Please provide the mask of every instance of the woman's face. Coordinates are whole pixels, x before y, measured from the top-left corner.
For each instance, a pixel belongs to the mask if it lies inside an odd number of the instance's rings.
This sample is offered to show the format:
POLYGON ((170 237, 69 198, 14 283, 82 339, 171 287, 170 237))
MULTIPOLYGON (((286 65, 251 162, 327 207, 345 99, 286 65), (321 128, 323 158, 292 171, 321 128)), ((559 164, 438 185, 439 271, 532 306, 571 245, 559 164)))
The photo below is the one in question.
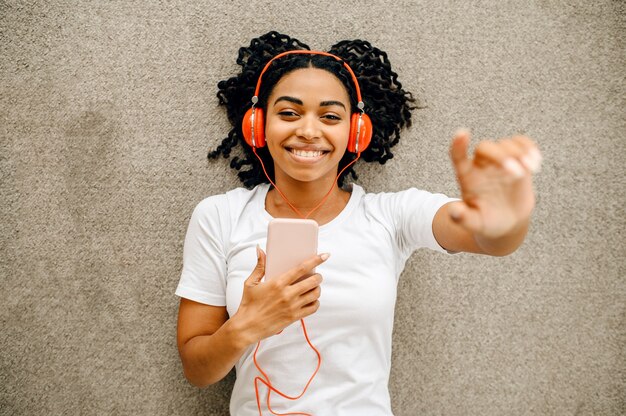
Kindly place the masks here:
POLYGON ((276 181, 294 180, 301 182, 312 182, 327 179, 331 176, 333 181, 338 173, 338 165, 346 150, 350 126, 350 103, 348 93, 339 79, 329 72, 318 68, 304 68, 288 73, 276 84, 267 102, 265 132, 268 148, 274 161, 276 181))

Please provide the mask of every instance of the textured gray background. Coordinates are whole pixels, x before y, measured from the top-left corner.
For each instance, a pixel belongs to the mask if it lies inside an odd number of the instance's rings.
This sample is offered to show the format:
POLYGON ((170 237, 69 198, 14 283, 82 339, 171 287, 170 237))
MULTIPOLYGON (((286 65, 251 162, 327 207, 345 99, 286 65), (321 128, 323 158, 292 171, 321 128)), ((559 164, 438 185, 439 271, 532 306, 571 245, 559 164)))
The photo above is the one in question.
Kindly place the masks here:
POLYGON ((447 154, 449 139, 458 127, 469 127, 477 138, 495 138, 522 132, 536 139, 545 155, 543 170, 537 178, 538 203, 529 237, 520 251, 504 259, 419 252, 412 257, 401 280, 395 329, 391 391, 396 415, 617 415, 625 412, 626 360, 625 209, 625 142, 626 8, 622 1, 503 1, 481 2, 427 1, 366 2, 350 1, 162 1, 157 2, 52 0, 35 2, 0 1, 0 323, 0 414, 5 415, 225 415, 233 377, 202 391, 184 381, 175 346, 177 298, 173 294, 181 268, 182 242, 192 208, 203 198, 238 185, 226 162, 207 163, 204 155, 227 133, 227 122, 215 99, 216 81, 234 74, 236 49, 268 30, 280 30, 322 50, 345 38, 365 38, 387 52, 406 87, 417 94, 427 108, 415 113, 415 126, 405 134, 392 162, 384 166, 360 166, 361 182, 369 191, 398 190, 413 186, 456 195, 456 187, 447 154))

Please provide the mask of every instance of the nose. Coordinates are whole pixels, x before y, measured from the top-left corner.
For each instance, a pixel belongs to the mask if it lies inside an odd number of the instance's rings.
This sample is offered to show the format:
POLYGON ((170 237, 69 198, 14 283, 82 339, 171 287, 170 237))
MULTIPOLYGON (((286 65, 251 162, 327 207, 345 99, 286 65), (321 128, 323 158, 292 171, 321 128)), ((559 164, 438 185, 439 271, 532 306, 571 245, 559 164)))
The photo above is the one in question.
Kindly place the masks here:
POLYGON ((309 116, 307 115, 301 119, 299 124, 295 132, 298 137, 309 140, 317 139, 321 138, 322 134, 321 130, 319 126, 319 122, 315 116, 309 116))

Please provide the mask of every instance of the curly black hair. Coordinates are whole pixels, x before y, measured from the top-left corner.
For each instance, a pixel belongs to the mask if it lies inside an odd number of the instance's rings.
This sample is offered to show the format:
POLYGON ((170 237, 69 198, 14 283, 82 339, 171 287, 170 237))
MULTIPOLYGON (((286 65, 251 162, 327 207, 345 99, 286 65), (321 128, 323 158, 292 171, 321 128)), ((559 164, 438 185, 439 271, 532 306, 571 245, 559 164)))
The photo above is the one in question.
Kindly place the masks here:
MULTIPOLYGON (((411 93, 403 89, 397 75, 392 69, 386 53, 362 40, 345 40, 333 45, 328 52, 340 58, 351 67, 357 78, 361 91, 365 111, 371 119, 374 133, 369 147, 361 153, 361 158, 367 162, 377 161, 382 164, 394 156, 390 149, 400 140, 400 129, 411 126, 411 110, 419 107, 411 105, 416 101, 411 93)), ((251 106, 251 100, 262 69, 272 58, 280 53, 292 50, 311 50, 307 45, 294 38, 273 31, 251 41, 250 45, 239 49, 237 64, 242 67, 241 73, 217 84, 219 105, 226 107, 228 118, 233 127, 217 148, 208 154, 209 160, 221 156, 229 158, 233 149, 239 147, 243 152, 243 156, 233 156, 230 166, 238 171, 238 176, 245 187, 250 188, 262 183, 268 183, 260 163, 244 140, 242 129, 242 121, 245 113, 251 106)), ((297 69, 312 67, 323 69, 333 74, 341 81, 348 91, 353 113, 356 108, 357 101, 354 83, 343 63, 331 57, 312 54, 292 54, 274 61, 263 77, 257 107, 265 109, 267 100, 276 84, 284 75, 297 69)), ((257 150, 272 180, 274 175, 273 160, 265 147, 257 150)), ((339 164, 340 171, 357 156, 347 151, 339 164)), ((352 166, 339 177, 339 187, 347 175, 358 178, 352 166)))

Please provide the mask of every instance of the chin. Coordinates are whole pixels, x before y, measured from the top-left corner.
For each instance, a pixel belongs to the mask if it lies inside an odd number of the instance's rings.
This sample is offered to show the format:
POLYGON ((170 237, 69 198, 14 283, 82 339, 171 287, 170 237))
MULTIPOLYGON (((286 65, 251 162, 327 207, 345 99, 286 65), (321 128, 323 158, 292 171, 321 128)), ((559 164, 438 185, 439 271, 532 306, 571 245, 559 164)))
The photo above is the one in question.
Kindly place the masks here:
POLYGON ((290 173, 285 172, 285 177, 288 177, 290 180, 304 184, 308 184, 319 181, 333 180, 336 178, 338 171, 329 172, 325 173, 313 172, 305 172, 301 171, 294 171, 288 172, 290 173))

